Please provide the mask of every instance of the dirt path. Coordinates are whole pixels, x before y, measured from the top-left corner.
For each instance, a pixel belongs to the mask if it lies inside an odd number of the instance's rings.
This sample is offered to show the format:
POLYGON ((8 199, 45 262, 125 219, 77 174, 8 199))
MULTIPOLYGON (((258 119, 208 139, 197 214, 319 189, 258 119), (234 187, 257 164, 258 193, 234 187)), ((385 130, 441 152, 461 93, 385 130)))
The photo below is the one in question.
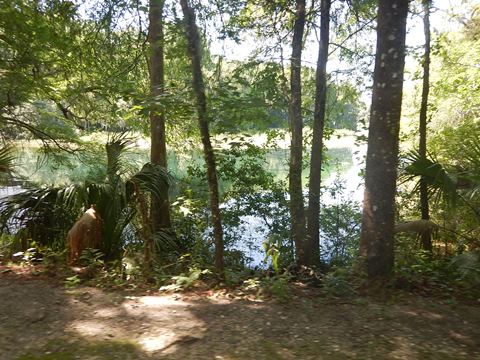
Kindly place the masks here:
POLYGON ((27 359, 59 360, 82 359, 226 359, 461 359, 480 359, 480 306, 442 304, 437 301, 418 298, 407 303, 388 304, 359 299, 352 304, 327 302, 316 297, 300 298, 286 305, 269 302, 237 301, 194 295, 160 295, 134 296, 119 292, 105 292, 95 288, 80 287, 70 290, 53 286, 43 279, 30 279, 10 273, 0 275, 0 360, 27 359))

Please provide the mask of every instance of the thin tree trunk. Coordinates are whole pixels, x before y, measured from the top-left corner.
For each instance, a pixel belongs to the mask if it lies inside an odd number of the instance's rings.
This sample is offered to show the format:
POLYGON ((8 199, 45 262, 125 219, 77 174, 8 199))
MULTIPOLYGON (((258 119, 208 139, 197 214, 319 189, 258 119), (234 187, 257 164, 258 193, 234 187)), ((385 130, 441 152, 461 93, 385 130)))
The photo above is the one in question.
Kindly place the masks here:
POLYGON ((395 200, 397 173, 399 137, 405 55, 406 20, 408 12, 408 0, 380 0, 377 19, 377 43, 368 144, 366 163, 365 186, 360 244, 360 253, 368 275, 371 279, 388 275, 394 267, 394 234, 395 200))
POLYGON ((144 251, 144 255, 143 274, 146 281, 150 281, 153 265, 154 244, 152 231, 151 230, 151 220, 148 215, 148 208, 147 201, 144 195, 141 191, 138 183, 134 183, 135 194, 136 194, 138 204, 139 212, 141 216, 143 238, 145 239, 144 251))
POLYGON ((305 220, 302 187, 302 170, 303 124, 301 110, 301 103, 302 99, 301 90, 301 61, 303 41, 303 36, 305 24, 305 0, 297 0, 296 5, 296 15, 294 24, 292 46, 291 70, 290 85, 291 95, 289 112, 291 127, 291 150, 289 176, 290 208, 292 233, 292 237, 294 241, 296 250, 296 259, 298 264, 302 265, 306 265, 305 238, 305 220))
MULTIPOLYGON (((164 0, 150 0, 149 5, 149 35, 148 39, 150 44, 150 74, 151 94, 154 101, 158 101, 158 98, 164 93, 164 44, 163 21, 163 14, 164 0)), ((151 148, 150 160, 152 164, 160 165, 167 168, 167 156, 165 126, 165 115, 163 109, 156 105, 152 105, 150 112, 151 148)), ((170 209, 168 195, 168 190, 167 188, 160 198, 152 196, 151 211, 151 217, 154 231, 167 228, 171 228, 170 209)))
POLYGON ((321 0, 321 14, 320 37, 316 74, 316 87, 313 132, 311 156, 309 186, 309 195, 307 221, 307 242, 308 265, 319 265, 320 259, 320 236, 319 232, 320 208, 320 194, 321 178, 323 141, 326 111, 327 81, 327 74, 326 70, 328 58, 329 32, 330 12, 331 0, 321 0))
MULTIPOLYGON (((423 65, 423 82, 421 106, 420 110, 419 129, 419 154, 421 159, 425 159, 427 151, 427 113, 428 107, 429 85, 430 59, 430 23, 429 19, 430 11, 430 0, 423 0, 424 16, 423 18, 425 39, 423 65)), ((430 220, 428 197, 427 184, 422 177, 420 180, 420 198, 421 216, 423 220, 430 220)), ((432 252, 432 244, 431 233, 426 232, 421 235, 422 246, 424 250, 432 252)))
POLYGON ((212 147, 210 139, 207 115, 207 108, 205 91, 201 66, 201 54, 199 33, 195 21, 195 16, 193 11, 190 7, 187 0, 179 0, 183 11, 188 45, 187 49, 191 61, 193 77, 193 88, 196 95, 197 103, 198 120, 206 165, 213 225, 215 246, 215 265, 217 274, 220 278, 224 278, 223 238, 223 234, 219 206, 219 196, 218 183, 214 153, 212 147))

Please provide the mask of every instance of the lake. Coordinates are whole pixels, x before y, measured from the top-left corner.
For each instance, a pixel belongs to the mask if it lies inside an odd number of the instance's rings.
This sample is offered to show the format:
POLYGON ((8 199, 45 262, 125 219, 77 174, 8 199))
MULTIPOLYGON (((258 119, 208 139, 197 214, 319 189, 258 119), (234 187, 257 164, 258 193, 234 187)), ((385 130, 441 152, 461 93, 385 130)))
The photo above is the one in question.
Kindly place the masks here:
MULTIPOLYGON (((85 155, 84 159, 69 155, 58 155, 51 158, 47 158, 28 146, 20 150, 16 165, 16 171, 23 178, 39 184, 59 185, 74 182, 82 182, 85 178, 94 176, 104 171, 105 157, 101 150, 85 155)), ((363 161, 367 145, 355 146, 353 135, 346 138, 333 138, 326 142, 327 149, 326 156, 328 166, 324 166, 322 185, 327 188, 340 181, 344 184, 344 197, 333 197, 330 192, 324 191, 322 197, 322 204, 329 206, 344 201, 346 197, 359 203, 363 197, 362 179, 359 175, 363 168, 363 161)), ((266 236, 266 228, 262 220, 253 216, 242 217, 244 224, 242 229, 233 229, 240 236, 230 248, 244 251, 252 260, 251 266, 260 266, 264 258, 264 254, 262 245, 266 236)), ((175 178, 180 179, 186 175, 188 165, 196 164, 203 167, 203 154, 197 150, 188 152, 176 152, 170 151, 168 159, 169 170, 175 178)), ((277 179, 286 180, 288 173, 289 149, 278 147, 267 152, 265 165, 267 170, 275 174, 277 179)), ((140 145, 131 150, 125 158, 128 167, 133 172, 149 159, 149 147, 140 145)), ((0 198, 9 195, 20 192, 22 188, 17 185, 0 189, 0 198)), ((308 169, 304 169, 302 176, 304 187, 308 185, 308 169)), ((220 187, 224 190, 229 184, 221 183, 220 187)))

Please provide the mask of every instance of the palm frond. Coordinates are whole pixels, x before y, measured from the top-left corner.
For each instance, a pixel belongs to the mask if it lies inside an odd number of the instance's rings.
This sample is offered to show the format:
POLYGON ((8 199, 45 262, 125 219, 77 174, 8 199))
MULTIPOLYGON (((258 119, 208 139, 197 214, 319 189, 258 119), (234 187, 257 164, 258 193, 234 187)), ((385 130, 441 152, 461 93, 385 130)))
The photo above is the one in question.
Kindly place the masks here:
POLYGON ((68 230, 73 224, 79 213, 72 204, 65 204, 60 201, 61 197, 59 194, 62 190, 61 188, 43 188, 41 189, 28 189, 16 194, 10 195, 0 200, 0 229, 4 232, 12 234, 23 235, 33 239, 40 245, 49 246, 58 249, 63 248, 65 235, 68 230))
POLYGON ((143 166, 141 170, 130 179, 130 181, 136 183, 142 191, 148 192, 159 199, 163 199, 168 193, 168 189, 172 182, 172 176, 168 173, 167 169, 159 165, 148 163, 143 166))
POLYGON ((477 283, 480 282, 480 252, 476 251, 471 251, 455 256, 451 261, 450 265, 456 268, 460 274, 462 278, 467 279, 473 280, 477 283))
POLYGON ((156 248, 159 253, 166 252, 175 251, 179 251, 178 241, 176 237, 175 232, 169 229, 159 229, 153 236, 154 243, 156 248))
POLYGON ((125 131, 120 133, 113 134, 105 146, 105 148, 107 155, 107 176, 109 181, 112 182, 117 181, 117 177, 119 177, 121 172, 122 166, 122 156, 126 149, 128 149, 133 143, 133 138, 132 140, 125 131))
POLYGON ((476 141, 469 141, 463 144, 463 150, 464 159, 467 163, 468 168, 463 172, 462 177, 470 183, 471 187, 467 190, 466 197, 470 199, 476 198, 480 193, 480 142, 476 141))
POLYGON ((4 147, 0 147, 0 173, 10 173, 13 169, 13 165, 14 157, 13 148, 10 146, 2 146, 4 147))
POLYGON ((421 180, 425 181, 428 189, 429 197, 437 201, 442 197, 448 202, 453 203, 456 201, 457 195, 457 182, 455 178, 447 172, 441 164, 430 157, 422 158, 417 151, 410 151, 405 157, 405 165, 400 175, 400 179, 404 182, 418 179, 414 191, 418 190, 419 185, 421 180))
POLYGON ((12 174, 14 166, 14 154, 13 147, 7 145, 7 146, 0 147, 0 183, 7 183, 12 174))

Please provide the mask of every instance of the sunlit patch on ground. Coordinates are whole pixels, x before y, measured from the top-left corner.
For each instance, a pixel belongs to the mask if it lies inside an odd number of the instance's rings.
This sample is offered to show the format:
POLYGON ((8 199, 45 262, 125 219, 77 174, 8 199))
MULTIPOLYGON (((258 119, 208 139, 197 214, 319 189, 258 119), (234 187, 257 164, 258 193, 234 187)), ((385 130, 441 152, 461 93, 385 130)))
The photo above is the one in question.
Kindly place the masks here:
POLYGON ((107 338, 116 336, 120 335, 121 331, 120 327, 115 327, 111 324, 107 322, 100 321, 95 319, 89 320, 77 320, 73 322, 70 326, 71 329, 77 332, 81 335, 87 337, 92 337, 107 338))
POLYGON ((189 304, 185 302, 177 300, 179 299, 174 297, 168 296, 143 296, 141 297, 137 297, 138 302, 141 304, 151 307, 157 307, 172 306, 179 307, 184 306, 188 306, 189 304))
POLYGON ((218 291, 207 292, 140 296, 125 296, 124 292, 79 286, 73 289, 52 286, 46 281, 37 278, 20 281, 17 274, 5 274, 0 280, 0 359, 75 359, 68 354, 81 355, 80 359, 158 359, 187 360, 218 359, 274 359, 331 360, 345 358, 374 359, 449 359, 462 360, 479 359, 480 319, 477 305, 458 304, 453 307, 434 300, 419 298, 392 304, 366 299, 358 303, 328 301, 315 297, 298 299, 286 304, 269 301, 258 303, 239 299, 229 300, 218 291))
POLYGON ((141 338, 138 342, 144 351, 153 352, 163 350, 167 348, 170 344, 174 343, 176 337, 174 333, 164 333, 154 336, 148 336, 141 338))
POLYGON ((119 309, 109 307, 111 308, 104 308, 98 309, 94 311, 94 315, 95 317, 104 318, 109 318, 119 316, 121 315, 121 311, 119 309))

